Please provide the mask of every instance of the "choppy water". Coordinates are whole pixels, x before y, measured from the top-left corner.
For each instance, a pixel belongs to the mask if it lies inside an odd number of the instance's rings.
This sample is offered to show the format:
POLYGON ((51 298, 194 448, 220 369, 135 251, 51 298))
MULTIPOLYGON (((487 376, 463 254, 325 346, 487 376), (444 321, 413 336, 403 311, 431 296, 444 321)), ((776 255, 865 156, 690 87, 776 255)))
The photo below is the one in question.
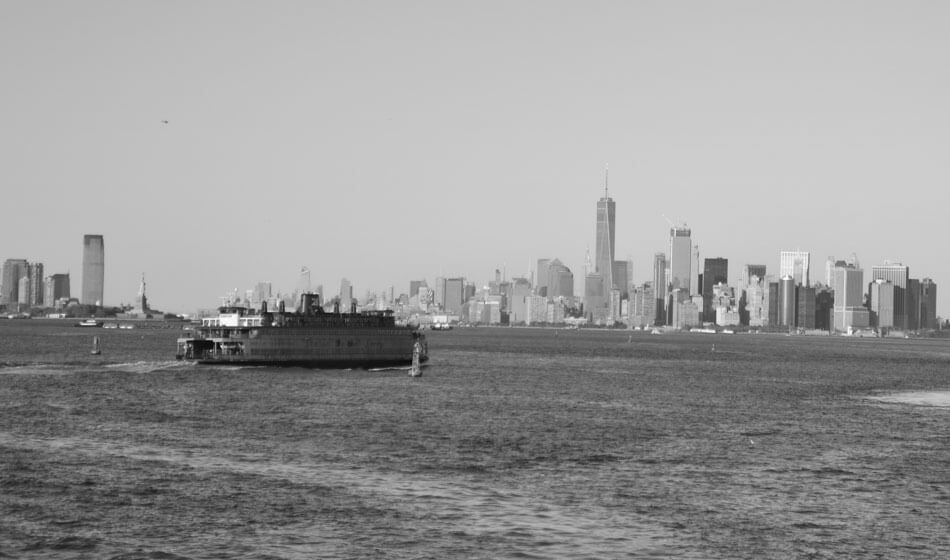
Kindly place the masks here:
POLYGON ((478 329, 429 334, 431 364, 420 379, 398 371, 312 371, 293 369, 195 367, 173 361, 175 330, 98 331, 104 354, 90 356, 91 331, 38 322, 0 322, 0 558, 364 558, 923 558, 950 557, 950 341, 695 335, 654 336, 616 332, 478 329))

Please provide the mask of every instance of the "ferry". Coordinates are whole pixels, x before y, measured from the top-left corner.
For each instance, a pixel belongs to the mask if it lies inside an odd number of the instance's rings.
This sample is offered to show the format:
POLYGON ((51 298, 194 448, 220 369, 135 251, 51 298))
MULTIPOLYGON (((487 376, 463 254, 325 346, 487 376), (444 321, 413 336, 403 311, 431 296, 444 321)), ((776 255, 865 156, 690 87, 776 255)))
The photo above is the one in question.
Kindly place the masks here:
POLYGON ((288 366, 315 368, 367 368, 411 366, 415 352, 421 364, 428 360, 426 338, 417 328, 396 325, 392 311, 356 312, 355 304, 349 313, 341 313, 338 307, 331 313, 321 307, 318 294, 305 293, 301 295, 298 311, 285 311, 281 301, 276 312, 269 312, 265 302, 259 312, 242 307, 226 306, 219 308, 217 316, 202 319, 200 326, 195 326, 188 337, 178 339, 176 359, 205 364, 288 366))

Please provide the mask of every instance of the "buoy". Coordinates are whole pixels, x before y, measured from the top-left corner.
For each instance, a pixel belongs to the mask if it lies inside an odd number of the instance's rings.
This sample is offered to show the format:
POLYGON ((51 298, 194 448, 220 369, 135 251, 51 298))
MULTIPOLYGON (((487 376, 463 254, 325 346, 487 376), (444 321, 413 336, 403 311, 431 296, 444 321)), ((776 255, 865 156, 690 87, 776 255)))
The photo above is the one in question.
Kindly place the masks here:
POLYGON ((409 377, 420 377, 422 373, 420 362, 421 349, 421 345, 418 341, 413 344, 412 364, 409 373, 409 377))
POLYGON ((100 355, 101 353, 100 344, 100 340, 98 336, 94 336, 93 339, 93 347, 91 351, 92 356, 93 355, 100 355))

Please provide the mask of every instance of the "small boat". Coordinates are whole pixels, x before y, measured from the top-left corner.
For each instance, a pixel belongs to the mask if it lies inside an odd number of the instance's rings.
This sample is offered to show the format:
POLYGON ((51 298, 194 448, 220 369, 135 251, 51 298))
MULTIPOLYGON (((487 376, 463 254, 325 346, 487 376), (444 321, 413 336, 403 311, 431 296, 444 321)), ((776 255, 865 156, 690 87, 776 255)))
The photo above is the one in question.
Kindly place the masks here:
POLYGON ((103 328, 108 329, 116 329, 118 328, 118 324, 114 323, 107 323, 103 325, 103 328))
POLYGON ((123 329, 125 330, 132 329, 135 327, 131 324, 123 323, 118 326, 119 329, 123 329))
POLYGON ((80 327, 101 327, 103 323, 94 319, 85 319, 76 324, 75 326, 80 327))
POLYGON ((94 336, 96 337, 93 337, 93 347, 91 351, 92 356, 93 355, 100 355, 101 353, 100 343, 100 339, 98 336, 94 336))

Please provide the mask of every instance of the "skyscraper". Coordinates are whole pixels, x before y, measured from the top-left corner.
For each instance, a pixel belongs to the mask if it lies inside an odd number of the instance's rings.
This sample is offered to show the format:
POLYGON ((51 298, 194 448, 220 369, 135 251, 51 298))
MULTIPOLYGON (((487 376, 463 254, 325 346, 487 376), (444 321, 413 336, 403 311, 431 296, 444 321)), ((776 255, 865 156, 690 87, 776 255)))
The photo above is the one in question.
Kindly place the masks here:
POLYGON ((411 280, 409 287, 409 296, 412 297, 417 296, 421 287, 428 287, 425 279, 421 280, 411 280))
POLYGON ((103 306, 104 294, 104 240, 102 235, 88 235, 84 235, 82 295, 81 304, 103 306))
POLYGON ((907 312, 908 304, 908 291, 909 267, 905 266, 900 263, 893 263, 887 262, 883 265, 878 265, 872 266, 872 273, 871 282, 879 280, 891 281, 895 285, 894 295, 893 310, 894 318, 893 327, 897 329, 904 330, 908 329, 908 316, 907 312))
POLYGON ((29 267, 29 289, 28 304, 32 307, 39 307, 44 305, 44 265, 41 263, 32 263, 29 267))
POLYGON ((738 275, 737 292, 739 296, 746 290, 752 277, 755 276, 761 279, 765 279, 767 269, 766 265, 752 264, 746 264, 741 267, 738 275))
POLYGON ((510 324, 525 323, 527 319, 525 298, 532 296, 531 283, 527 278, 514 278, 512 281, 511 293, 508 301, 507 308, 509 312, 509 318, 510 324))
POLYGON ((744 316, 747 316, 747 321, 750 326, 757 327, 770 326, 770 309, 769 282, 763 277, 754 276, 750 278, 746 288, 744 316))
POLYGON ((624 261, 614 261, 612 268, 612 276, 614 288, 620 291, 621 297, 625 299, 629 296, 633 274, 633 263, 631 259, 624 261))
POLYGON ((341 280, 339 295, 340 307, 340 311, 346 313, 350 312, 353 302, 353 289, 349 280, 343 277, 341 280))
POLYGON ((44 301, 46 306, 51 307, 55 306, 58 300, 63 298, 68 299, 71 297, 70 290, 70 278, 68 273, 63 274, 54 274, 46 278, 45 284, 46 284, 44 301))
POLYGON ((311 274, 309 268, 303 265, 300 270, 297 282, 297 294, 307 293, 311 292, 311 274))
POLYGON ((726 284, 728 281, 728 259, 720 257, 718 258, 706 258, 704 261, 702 294, 703 298, 703 320, 707 322, 716 322, 716 313, 712 306, 713 292, 713 287, 718 284, 726 284))
POLYGON ((833 289, 828 286, 825 286, 816 291, 815 306, 815 328, 820 330, 833 331, 833 322, 834 294, 833 289))
POLYGON ((551 298, 572 298, 574 295, 574 279, 572 271, 558 259, 551 260, 547 267, 547 296, 551 298))
POLYGON ((849 327, 860 328, 867 328, 870 323, 869 311, 863 306, 864 287, 863 282, 863 270, 852 264, 842 264, 835 267, 833 276, 834 286, 834 321, 833 330, 838 331, 847 331, 849 327))
POLYGON ((779 324, 783 326, 794 327, 797 323, 796 279, 789 275, 785 275, 780 279, 779 286, 779 324))
POLYGON ((603 279, 605 293, 614 288, 613 275, 613 267, 615 252, 615 202, 609 197, 606 186, 604 196, 597 202, 595 260, 595 273, 600 274, 603 279))
POLYGON ((666 324, 666 302, 668 294, 668 283, 666 273, 668 265, 665 253, 657 252, 654 255, 653 281, 655 304, 656 308, 654 318, 656 324, 661 325, 666 324))
POLYGON ((809 329, 815 329, 817 324, 816 312, 817 310, 817 291, 815 287, 796 286, 796 300, 797 304, 796 319, 796 326, 800 328, 809 329))
POLYGON ((598 274, 593 273, 585 275, 584 296, 585 315, 589 321, 596 323, 602 323, 607 320, 608 311, 607 306, 609 302, 609 291, 605 292, 603 278, 598 274))
POLYGON ((692 250, 691 233, 691 229, 685 227, 673 227, 670 231, 670 242, 669 261, 670 273, 669 284, 671 290, 680 289, 688 292, 691 280, 691 254, 692 250))
POLYGON ((931 278, 925 278, 920 281, 920 307, 919 316, 921 329, 938 329, 936 317, 936 304, 937 286, 931 278))
POLYGON ((779 273, 780 278, 787 275, 793 278, 796 285, 810 286, 809 270, 810 253, 803 251, 781 251, 779 273))
POLYGON ((445 309, 445 297, 446 279, 441 276, 435 278, 433 289, 433 303, 438 309, 443 310, 445 309))
POLYGON ((906 322, 908 330, 916 331, 920 329, 920 295, 921 291, 920 286, 920 281, 909 277, 906 292, 906 312, 907 318, 906 322))
MULTIPOLYGON (((741 267, 738 276, 736 295, 738 300, 740 321, 740 324, 749 325, 751 317, 750 312, 755 308, 749 305, 750 299, 747 293, 749 287, 756 279, 760 281, 765 279, 766 275, 766 265, 746 264, 741 267)), ((757 292, 755 296, 759 297, 762 292, 757 292)))
POLYGON ((444 289, 444 309, 446 313, 453 313, 461 316, 463 304, 467 301, 466 294, 466 287, 464 278, 450 278, 445 280, 444 289))
POLYGON ((871 325, 883 329, 891 328, 895 327, 895 308, 896 298, 898 291, 895 285, 891 282, 887 280, 877 279, 870 284, 870 311, 871 325))
POLYGON ((18 298, 17 303, 20 308, 28 308, 29 304, 29 293, 30 279, 28 275, 20 277, 18 284, 18 298))
MULTIPOLYGON (((265 281, 256 283, 252 291, 252 294, 250 299, 252 306, 259 309, 262 302, 266 302, 270 300, 272 296, 272 283, 265 281)), ((145 282, 143 272, 141 288, 144 294, 145 282)), ((303 293, 309 292, 309 289, 298 292, 303 293)), ((299 293, 297 299, 299 302, 299 293)))
POLYGON ((0 283, 2 286, 2 293, 0 293, 0 304, 4 304, 16 306, 20 298, 19 289, 20 278, 29 276, 29 262, 25 259, 8 259, 3 263, 2 276, 0 283))
POLYGON ((826 286, 831 287, 833 286, 834 270, 837 265, 838 267, 838 262, 833 256, 829 256, 826 261, 825 266, 825 277, 824 281, 826 286))
POLYGON ((615 203, 609 196, 605 175, 604 196, 597 203, 596 221, 595 252, 592 271, 588 252, 588 270, 585 277, 584 296, 585 312, 589 319, 598 323, 604 323, 609 315, 610 294, 615 284, 614 274, 615 236, 615 203))
POLYGON ((545 258, 537 260, 536 277, 535 281, 536 283, 536 291, 537 295, 546 296, 548 293, 549 267, 552 260, 545 258))
POLYGON ((630 325, 642 327, 655 324, 656 320, 656 308, 655 297, 652 282, 646 282, 639 286, 635 287, 631 294, 629 306, 628 321, 630 325))

